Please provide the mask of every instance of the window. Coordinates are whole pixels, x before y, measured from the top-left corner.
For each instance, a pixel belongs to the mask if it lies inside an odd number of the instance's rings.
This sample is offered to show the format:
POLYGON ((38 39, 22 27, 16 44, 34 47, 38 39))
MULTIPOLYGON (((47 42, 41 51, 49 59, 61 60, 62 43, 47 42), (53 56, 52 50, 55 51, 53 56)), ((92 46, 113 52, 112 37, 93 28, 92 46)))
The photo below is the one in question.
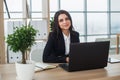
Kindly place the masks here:
POLYGON ((107 34, 108 27, 107 24, 107 13, 88 13, 87 16, 87 31, 88 35, 91 35, 94 34, 92 35, 97 34, 107 34))
POLYGON ((90 11, 107 11, 107 0, 94 0, 90 1, 92 0, 87 0, 87 10, 90 11))

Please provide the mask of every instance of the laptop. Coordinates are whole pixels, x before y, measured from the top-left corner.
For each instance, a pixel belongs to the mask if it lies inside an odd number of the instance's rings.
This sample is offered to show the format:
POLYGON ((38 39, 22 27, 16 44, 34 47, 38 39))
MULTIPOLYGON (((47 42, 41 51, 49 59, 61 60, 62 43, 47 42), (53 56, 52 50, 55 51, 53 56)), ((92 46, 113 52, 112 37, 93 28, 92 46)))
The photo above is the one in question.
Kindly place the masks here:
POLYGON ((87 70, 94 69, 103 68, 107 66, 107 64, 109 52, 110 41, 103 41, 99 42, 94 42, 78 43, 71 43, 70 46, 69 61, 69 63, 63 63, 59 64, 59 66, 66 70, 70 72, 75 71, 87 70))

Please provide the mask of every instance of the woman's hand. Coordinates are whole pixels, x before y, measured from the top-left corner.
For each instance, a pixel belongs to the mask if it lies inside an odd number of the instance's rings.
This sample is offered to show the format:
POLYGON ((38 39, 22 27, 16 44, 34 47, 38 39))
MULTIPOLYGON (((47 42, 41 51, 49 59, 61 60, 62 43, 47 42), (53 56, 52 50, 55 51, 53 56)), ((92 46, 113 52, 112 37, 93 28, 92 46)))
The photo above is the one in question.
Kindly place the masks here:
POLYGON ((66 57, 66 62, 69 63, 69 57, 66 57))

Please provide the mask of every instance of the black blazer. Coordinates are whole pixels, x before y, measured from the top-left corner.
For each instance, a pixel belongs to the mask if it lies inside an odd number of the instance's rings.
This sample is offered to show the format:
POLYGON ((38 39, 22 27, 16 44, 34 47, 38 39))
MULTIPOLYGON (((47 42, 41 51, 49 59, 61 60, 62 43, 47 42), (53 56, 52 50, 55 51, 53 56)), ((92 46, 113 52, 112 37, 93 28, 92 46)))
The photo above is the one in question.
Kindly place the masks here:
MULTIPOLYGON (((65 54, 65 45, 64 38, 62 33, 58 34, 58 37, 56 32, 50 32, 47 43, 44 49, 43 54, 43 62, 52 63, 62 63, 66 62, 66 58, 67 56, 65 54)), ((79 33, 74 31, 70 32, 70 39, 71 41, 69 42, 73 43, 80 42, 79 39, 79 33)))

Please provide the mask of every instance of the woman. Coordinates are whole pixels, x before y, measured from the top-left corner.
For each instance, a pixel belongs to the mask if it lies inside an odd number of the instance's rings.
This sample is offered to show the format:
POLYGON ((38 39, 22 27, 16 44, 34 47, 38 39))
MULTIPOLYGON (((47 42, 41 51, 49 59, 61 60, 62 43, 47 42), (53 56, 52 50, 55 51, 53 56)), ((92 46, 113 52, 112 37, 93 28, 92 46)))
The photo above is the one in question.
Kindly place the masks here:
POLYGON ((60 10, 56 12, 54 17, 54 21, 53 30, 54 31, 50 32, 47 43, 44 49, 43 56, 43 62, 52 63, 62 63, 69 62, 69 44, 72 43, 78 43, 79 41, 79 33, 73 30, 72 20, 70 15, 67 11, 63 10, 60 10))

